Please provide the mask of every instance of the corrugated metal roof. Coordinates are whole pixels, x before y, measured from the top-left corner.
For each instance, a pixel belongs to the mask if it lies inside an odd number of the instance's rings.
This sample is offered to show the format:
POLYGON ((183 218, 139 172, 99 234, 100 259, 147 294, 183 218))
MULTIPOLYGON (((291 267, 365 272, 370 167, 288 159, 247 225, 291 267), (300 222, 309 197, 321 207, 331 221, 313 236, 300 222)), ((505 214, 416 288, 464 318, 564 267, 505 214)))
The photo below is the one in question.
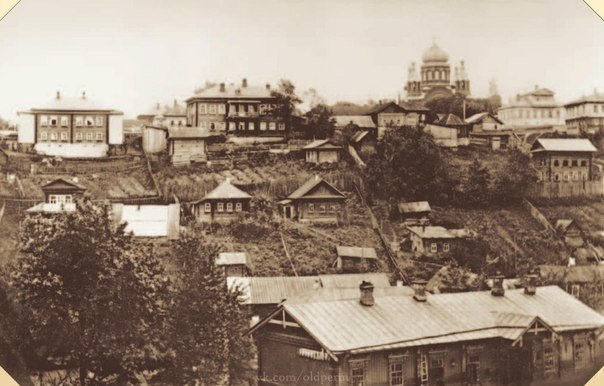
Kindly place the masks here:
POLYGON ((220 252, 216 261, 216 265, 220 266, 225 265, 247 265, 248 260, 246 252, 220 252))
POLYGON ((426 201, 422 201, 418 202, 409 202, 399 203, 398 207, 400 213, 410 213, 427 212, 431 211, 430 204, 426 201))
POLYGON ((286 198, 293 200, 301 198, 307 194, 320 184, 325 183, 335 194, 329 196, 331 197, 340 198, 345 198, 345 195, 341 192, 334 186, 317 175, 315 175, 308 180, 286 198))
POLYGON ((424 239, 441 239, 464 238, 470 236, 470 231, 463 229, 453 229, 449 230, 441 226, 409 226, 408 229, 412 232, 416 234, 420 237, 424 239))
POLYGON ((335 144, 329 139, 325 139, 321 140, 315 140, 310 143, 302 148, 305 149, 314 149, 318 148, 337 149, 341 149, 341 146, 335 144))
POLYGON ((489 116, 500 124, 503 124, 503 122, 497 118, 497 117, 492 114, 488 112, 480 112, 482 113, 477 113, 471 116, 465 120, 466 123, 471 124, 475 123, 480 122, 485 118, 489 116))
POLYGON ((60 95, 60 98, 54 98, 43 105, 39 107, 32 108, 31 111, 40 110, 71 111, 99 111, 117 113, 121 114, 122 113, 112 108, 111 108, 98 104, 93 100, 85 96, 75 97, 67 97, 60 95))
POLYGON ((350 124, 353 124, 361 128, 375 128, 376 126, 371 117, 367 115, 335 115, 334 118, 336 122, 336 127, 344 127, 350 124))
POLYGON ((585 138, 538 138, 533 145, 532 151, 546 150, 547 151, 574 152, 596 152, 597 150, 590 140, 585 138))
POLYGON ((437 341, 450 339, 455 334, 454 341, 466 340, 500 336, 506 337, 506 331, 514 327, 501 324, 503 319, 515 324, 536 316, 555 330, 590 328, 589 326, 604 326, 604 317, 556 286, 538 287, 535 295, 525 295, 522 289, 506 291, 505 296, 499 297, 491 295, 489 291, 433 295, 429 294, 426 302, 417 302, 410 296, 374 296, 375 304, 369 307, 361 305, 357 299, 298 303, 285 302, 282 307, 324 347, 332 352, 371 351, 397 347, 407 344, 433 344, 437 341), (501 313, 518 314, 514 318, 501 313))
POLYGON ((377 255, 375 249, 370 247, 365 247, 343 246, 337 246, 336 249, 337 255, 340 257, 353 257, 358 258, 377 259, 377 255))
POLYGON ((227 178, 221 183, 213 190, 206 195, 201 201, 209 199, 251 199, 252 196, 233 185, 227 178))
POLYGON ((371 282, 374 286, 374 288, 384 288, 391 287, 387 273, 352 273, 350 274, 341 274, 319 275, 320 282, 324 288, 351 288, 358 292, 359 285, 363 281, 371 282))

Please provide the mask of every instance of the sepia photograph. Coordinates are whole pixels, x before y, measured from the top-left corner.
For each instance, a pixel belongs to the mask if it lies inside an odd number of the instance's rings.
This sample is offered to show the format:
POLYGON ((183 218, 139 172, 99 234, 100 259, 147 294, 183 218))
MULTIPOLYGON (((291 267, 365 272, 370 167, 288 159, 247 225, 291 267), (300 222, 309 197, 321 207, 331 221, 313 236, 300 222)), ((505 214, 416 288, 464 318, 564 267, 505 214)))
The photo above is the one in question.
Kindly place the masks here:
POLYGON ((0 0, 0 386, 604 386, 604 0, 0 0))

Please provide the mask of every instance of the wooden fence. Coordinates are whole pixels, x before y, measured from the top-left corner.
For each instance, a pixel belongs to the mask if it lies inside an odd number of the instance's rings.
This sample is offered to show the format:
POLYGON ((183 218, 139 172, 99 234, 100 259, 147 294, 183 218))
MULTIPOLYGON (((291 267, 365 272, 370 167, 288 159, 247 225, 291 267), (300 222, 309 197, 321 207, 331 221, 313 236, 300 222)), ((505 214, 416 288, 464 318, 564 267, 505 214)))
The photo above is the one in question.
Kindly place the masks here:
POLYGON ((529 198, 540 198, 551 199, 577 197, 587 197, 604 196, 604 180, 600 180, 598 181, 576 181, 544 182, 538 182, 534 184, 528 193, 529 198))

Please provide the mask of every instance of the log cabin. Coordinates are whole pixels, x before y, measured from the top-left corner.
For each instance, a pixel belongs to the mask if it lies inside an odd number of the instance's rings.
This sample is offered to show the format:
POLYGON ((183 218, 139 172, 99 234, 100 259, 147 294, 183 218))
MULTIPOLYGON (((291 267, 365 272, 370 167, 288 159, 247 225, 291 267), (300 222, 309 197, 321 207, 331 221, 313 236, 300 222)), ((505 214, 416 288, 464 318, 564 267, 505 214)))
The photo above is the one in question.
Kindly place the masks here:
POLYGON ((193 212, 198 221, 204 223, 210 223, 214 222, 223 223, 227 223, 235 220, 237 216, 245 212, 249 211, 250 203, 252 196, 233 185, 228 178, 201 199, 192 204, 193 212))
POLYGON ((346 195, 329 183, 317 175, 315 175, 292 193, 285 199, 279 202, 282 212, 283 217, 291 219, 295 219, 300 222, 310 222, 337 223, 339 215, 344 208, 344 203, 346 199, 346 195))

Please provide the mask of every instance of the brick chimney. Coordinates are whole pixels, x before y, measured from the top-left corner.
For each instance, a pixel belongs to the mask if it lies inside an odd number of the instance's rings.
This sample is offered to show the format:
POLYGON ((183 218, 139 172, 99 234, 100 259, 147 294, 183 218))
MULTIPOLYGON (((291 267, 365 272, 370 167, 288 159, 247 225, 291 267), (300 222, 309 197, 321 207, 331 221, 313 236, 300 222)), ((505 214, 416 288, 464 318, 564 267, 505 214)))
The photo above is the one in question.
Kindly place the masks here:
POLYGON ((373 293, 374 287, 372 283, 370 282, 362 281, 359 287, 360 291, 360 303, 364 306, 373 306, 374 304, 374 298, 373 293))
POLYGON ((413 281, 412 285, 414 289, 414 293, 413 298, 418 302, 426 302, 427 300, 426 289, 427 281, 423 280, 417 280, 413 281))
POLYGON ((503 285, 504 276, 500 275, 492 277, 493 282, 491 290, 491 294, 494 296, 504 296, 505 292, 503 285))
POLYGON ((220 83, 219 87, 219 91, 221 92, 225 92, 225 83, 220 83))
POLYGON ((175 107, 179 106, 178 105, 177 99, 174 99, 174 105, 173 103, 174 107, 175 107))
POLYGON ((266 90, 271 90, 271 86, 268 82, 265 87, 266 87, 266 90))
POLYGON ((61 96, 60 95, 60 91, 57 90, 56 93, 56 99, 59 100, 61 96))
POLYGON ((525 279, 524 292, 527 295, 535 295, 536 291, 536 287, 537 275, 533 274, 528 274, 525 279))
POLYGON ((248 85, 247 80, 248 79, 244 78, 242 80, 242 88, 246 88, 248 85))

